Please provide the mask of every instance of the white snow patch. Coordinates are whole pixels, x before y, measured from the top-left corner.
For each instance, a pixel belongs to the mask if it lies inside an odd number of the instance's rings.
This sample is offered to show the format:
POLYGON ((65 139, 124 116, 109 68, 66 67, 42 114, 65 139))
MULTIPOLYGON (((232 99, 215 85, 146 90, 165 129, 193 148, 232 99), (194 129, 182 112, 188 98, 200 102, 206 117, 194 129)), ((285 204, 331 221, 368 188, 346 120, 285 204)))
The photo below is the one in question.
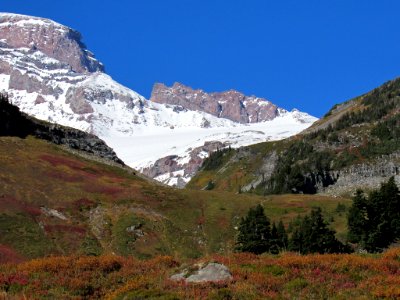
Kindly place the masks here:
POLYGON ((9 86, 10 75, 0 74, 0 91, 6 91, 8 90, 9 86))
MULTIPOLYGON (((142 127, 139 134, 134 133, 130 136, 101 136, 116 152, 123 161, 134 168, 141 169, 151 165, 158 159, 170 155, 177 155, 181 157, 180 164, 188 162, 187 152, 189 148, 194 148, 202 146, 207 141, 218 141, 230 143, 231 147, 235 148, 265 141, 282 139, 295 134, 309 127, 312 123, 300 123, 291 113, 278 117, 273 120, 260 123, 242 124, 236 124, 232 126, 209 128, 187 127, 176 128, 172 130, 168 128, 158 127, 142 127)), ((201 153, 204 157, 209 154, 201 153)))

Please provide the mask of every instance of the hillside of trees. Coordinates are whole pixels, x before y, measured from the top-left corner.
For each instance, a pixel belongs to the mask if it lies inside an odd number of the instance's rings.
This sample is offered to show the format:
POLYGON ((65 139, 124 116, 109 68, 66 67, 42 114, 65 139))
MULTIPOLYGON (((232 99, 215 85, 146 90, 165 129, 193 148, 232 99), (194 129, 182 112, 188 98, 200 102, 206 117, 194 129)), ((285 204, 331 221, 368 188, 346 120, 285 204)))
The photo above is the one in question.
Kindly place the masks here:
MULTIPOLYGON (((400 192, 392 176, 387 182, 381 185, 380 189, 371 191, 367 198, 362 190, 358 190, 353 198, 353 203, 347 215, 348 225, 348 242, 354 244, 352 249, 348 243, 344 244, 336 238, 336 232, 330 228, 330 224, 324 219, 321 208, 317 207, 313 209, 309 215, 299 216, 289 224, 287 231, 281 221, 277 227, 275 223, 271 226, 269 218, 265 215, 263 207, 259 205, 250 209, 246 217, 242 218, 240 223, 236 249, 241 252, 251 252, 257 254, 268 252, 275 253, 288 250, 303 254, 316 253, 349 253, 356 249, 361 249, 371 252, 381 252, 400 239, 400 192)), ((339 204, 337 210, 343 209, 339 204)))

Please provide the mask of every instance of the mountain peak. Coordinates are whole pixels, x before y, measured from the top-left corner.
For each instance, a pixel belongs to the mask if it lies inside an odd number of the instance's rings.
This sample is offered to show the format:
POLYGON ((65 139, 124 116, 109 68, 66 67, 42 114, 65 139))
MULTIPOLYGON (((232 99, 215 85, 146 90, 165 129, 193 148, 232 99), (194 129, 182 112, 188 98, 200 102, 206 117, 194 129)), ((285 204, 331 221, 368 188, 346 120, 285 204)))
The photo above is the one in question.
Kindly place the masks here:
POLYGON ((0 12, 0 23, 4 26, 13 25, 22 26, 31 25, 48 26, 50 25, 61 28, 65 30, 71 30, 71 28, 56 22, 52 20, 40 17, 19 14, 4 12, 0 12))
POLYGON ((82 40, 81 34, 77 31, 48 19, 23 15, 8 13, 0 13, 0 44, 1 48, 25 49, 30 49, 32 52, 39 51, 54 59, 69 65, 72 71, 83 73, 99 71, 104 71, 103 64, 96 60, 91 52, 87 50, 82 40))
POLYGON ((172 87, 168 87, 164 84, 158 83, 154 85, 150 101, 164 104, 179 105, 189 110, 195 110, 208 113, 218 117, 224 118, 241 123, 255 123, 272 120, 279 115, 279 110, 277 106, 265 99, 252 96, 246 96, 242 93, 232 89, 227 91, 221 92, 208 93, 200 89, 194 89, 177 82, 175 82, 172 87))

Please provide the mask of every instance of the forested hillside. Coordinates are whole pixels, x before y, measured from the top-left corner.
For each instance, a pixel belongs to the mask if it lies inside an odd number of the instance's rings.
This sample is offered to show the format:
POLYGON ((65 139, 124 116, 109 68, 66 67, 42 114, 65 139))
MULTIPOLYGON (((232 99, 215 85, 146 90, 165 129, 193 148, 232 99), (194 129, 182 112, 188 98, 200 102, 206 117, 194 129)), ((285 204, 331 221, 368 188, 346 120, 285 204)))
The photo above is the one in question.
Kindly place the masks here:
POLYGON ((336 194, 351 193, 354 187, 375 188, 383 181, 390 176, 394 176, 399 183, 400 141, 400 79, 396 79, 385 84, 369 93, 334 107, 321 119, 303 133, 283 141, 263 143, 232 151, 212 155, 204 164, 203 170, 189 183, 188 188, 203 188, 207 182, 212 182, 215 189, 262 194, 300 193, 313 194, 319 192, 326 192, 336 194), (212 170, 207 166, 214 165, 212 170))

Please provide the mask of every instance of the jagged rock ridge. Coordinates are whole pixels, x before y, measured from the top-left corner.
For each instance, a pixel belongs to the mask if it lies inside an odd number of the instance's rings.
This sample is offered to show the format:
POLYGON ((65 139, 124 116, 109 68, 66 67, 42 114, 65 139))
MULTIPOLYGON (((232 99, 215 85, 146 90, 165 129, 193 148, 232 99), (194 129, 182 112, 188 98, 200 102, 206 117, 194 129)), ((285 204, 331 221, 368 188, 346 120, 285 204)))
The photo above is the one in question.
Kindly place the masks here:
POLYGON ((51 124, 36 119, 20 112, 18 108, 9 103, 7 97, 3 95, 0 95, 0 136, 15 136, 23 138, 30 135, 46 140, 58 145, 64 145, 72 149, 83 151, 108 160, 124 165, 124 164, 117 156, 113 150, 104 143, 105 142, 93 135, 71 128, 64 127, 56 124, 51 124))
POLYGON ((223 92, 207 93, 200 89, 195 90, 180 83, 175 83, 171 88, 161 83, 156 83, 153 88, 150 100, 154 102, 166 104, 179 105, 186 109, 203 111, 218 117, 229 119, 236 122, 243 123, 254 123, 272 120, 286 111, 283 109, 279 108, 268 100, 254 96, 246 96, 238 91, 232 90, 223 92))

